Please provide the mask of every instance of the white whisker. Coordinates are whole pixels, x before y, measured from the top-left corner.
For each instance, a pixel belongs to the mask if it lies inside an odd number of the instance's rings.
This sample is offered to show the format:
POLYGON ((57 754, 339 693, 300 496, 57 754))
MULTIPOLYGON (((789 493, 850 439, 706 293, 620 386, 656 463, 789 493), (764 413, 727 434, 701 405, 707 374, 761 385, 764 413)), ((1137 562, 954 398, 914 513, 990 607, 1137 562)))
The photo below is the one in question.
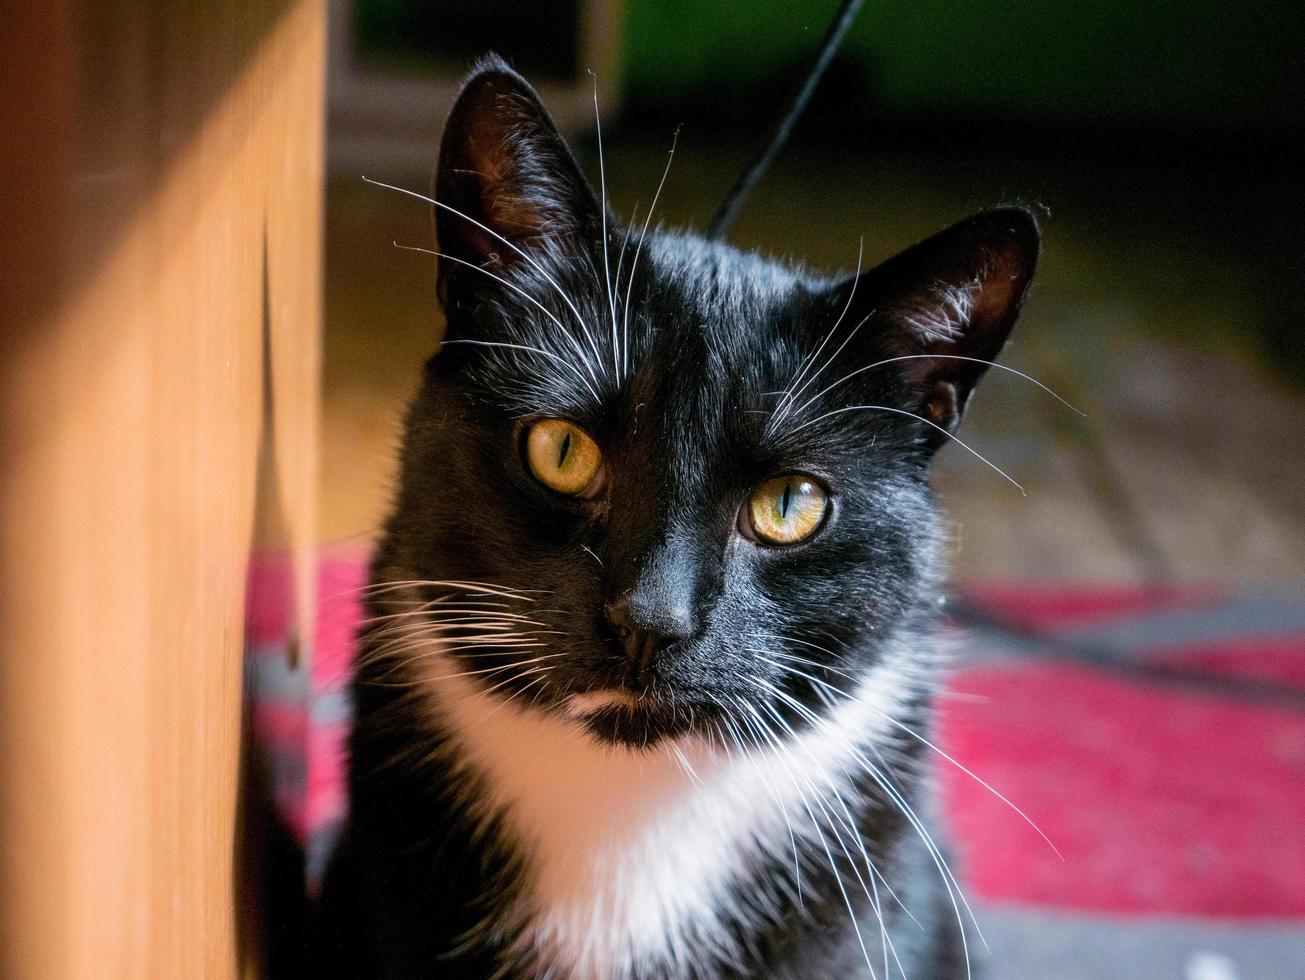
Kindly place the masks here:
POLYGON ((1069 409, 1082 417, 1087 418, 1086 414, 1046 385, 1025 373, 994 361, 966 356, 945 354, 918 354, 916 355, 902 355, 880 360, 853 370, 809 398, 794 410, 794 414, 799 414, 830 391, 854 377, 866 371, 897 362, 925 359, 940 360, 954 360, 982 364, 1014 375, 1034 384, 1069 409))
MULTIPOLYGON (((810 808, 806 795, 798 785, 796 777, 801 776, 812 794, 818 808, 828 817, 828 813, 822 805, 822 798, 811 783, 803 774, 800 765, 790 769, 786 760, 791 760, 791 753, 764 723, 760 727, 759 732, 770 741, 782 766, 789 771, 793 786, 800 796, 801 804, 806 811, 818 836, 829 863, 829 868, 843 899, 856 938, 873 980, 877 977, 849 895, 837 867, 837 863, 829 847, 820 822, 810 808)), ((846 857, 850 858, 835 827, 830 823, 829 828, 834 835, 846 857)), ((738 705, 759 718, 752 706, 742 699, 736 699, 738 705)))
POLYGON ((626 348, 628 352, 629 320, 631 296, 633 292, 639 259, 648 228, 667 178, 678 142, 679 128, 675 132, 664 170, 644 221, 631 265, 629 280, 625 295, 623 315, 623 334, 626 340, 626 348))
POLYGON ((826 722, 780 689, 769 686, 771 694, 781 699, 814 726, 840 741, 852 752, 852 757, 867 775, 886 792, 917 833, 939 872, 952 904, 960 930, 968 979, 971 975, 971 965, 967 938, 961 911, 963 905, 978 936, 986 944, 981 929, 964 893, 937 845, 925 826, 901 793, 878 767, 874 766, 859 748, 847 742, 842 736, 828 728, 826 722))
POLYGON ((574 365, 553 353, 538 347, 506 342, 486 341, 470 339, 445 340, 442 346, 463 345, 478 346, 482 347, 512 349, 541 355, 570 370, 584 383, 596 400, 601 401, 601 397, 596 390, 574 365))
MULTIPOLYGON (((391 244, 398 249, 422 253, 455 263, 479 272, 500 283, 534 305, 557 326, 560 333, 576 351, 595 385, 601 384, 583 347, 557 316, 534 297, 517 285, 481 266, 441 251, 422 247, 402 244, 396 241, 391 244)), ((592 386, 590 390, 596 394, 592 386)))
POLYGON ((797 432, 828 418, 853 411, 868 410, 888 412, 912 418, 929 426, 958 444, 1017 488, 1022 494, 1027 495, 1024 487, 1003 470, 947 429, 915 413, 893 407, 877 405, 858 405, 845 407, 827 412, 796 427, 797 432))
POLYGON ((600 113, 598 100, 596 75, 590 71, 593 87, 593 99, 600 178, 601 227, 604 273, 607 299, 612 321, 613 367, 618 382, 621 377, 621 362, 616 309, 610 272, 608 234, 607 230, 608 206, 600 113))
POLYGON ((768 432, 773 430, 773 426, 788 415, 788 409, 801 389, 795 390, 803 380, 807 372, 833 336, 852 305, 859 283, 864 251, 864 238, 860 238, 858 249, 857 269, 847 301, 840 314, 815 350, 803 361, 797 374, 786 388, 784 394, 776 408, 776 414, 767 428, 768 432))
POLYGON ((458 210, 432 197, 404 188, 361 176, 364 182, 418 199, 460 217, 505 244, 529 263, 558 293, 576 317, 579 324, 588 333, 584 319, 570 298, 556 281, 535 258, 498 232, 458 210))

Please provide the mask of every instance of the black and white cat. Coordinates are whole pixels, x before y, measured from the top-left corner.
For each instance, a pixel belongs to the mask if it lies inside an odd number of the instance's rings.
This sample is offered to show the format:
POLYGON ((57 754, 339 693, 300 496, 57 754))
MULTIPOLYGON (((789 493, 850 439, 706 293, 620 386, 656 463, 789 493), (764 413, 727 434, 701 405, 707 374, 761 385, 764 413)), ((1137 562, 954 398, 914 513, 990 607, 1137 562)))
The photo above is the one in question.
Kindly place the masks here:
POLYGON ((435 201, 446 336, 408 415, 397 499, 375 558, 353 682, 349 823, 323 891, 319 945, 326 970, 347 977, 654 978, 908 976, 922 980, 966 975, 965 906, 931 825, 925 765, 932 693, 941 667, 931 629, 938 604, 942 537, 928 482, 930 459, 955 429, 976 383, 1004 344, 1035 266, 1040 241, 1034 216, 1017 206, 983 212, 854 277, 829 278, 682 233, 622 223, 595 196, 529 84, 492 58, 467 80, 443 134, 435 201))

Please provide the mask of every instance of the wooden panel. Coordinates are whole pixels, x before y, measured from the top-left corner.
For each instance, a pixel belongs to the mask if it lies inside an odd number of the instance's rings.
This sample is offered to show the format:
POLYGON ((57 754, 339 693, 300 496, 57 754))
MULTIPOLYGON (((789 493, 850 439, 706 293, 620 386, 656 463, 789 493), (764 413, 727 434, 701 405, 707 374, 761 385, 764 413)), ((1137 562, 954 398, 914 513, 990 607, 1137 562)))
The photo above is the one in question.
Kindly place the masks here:
POLYGON ((268 387, 278 526, 300 567, 300 615, 308 619, 317 419, 324 19, 322 0, 246 5, 219 2, 0 4, 2 179, 0 306, 0 754, 6 765, 0 813, 0 976, 27 978, 224 977, 243 972, 235 914, 244 587, 254 525, 256 467, 268 387))

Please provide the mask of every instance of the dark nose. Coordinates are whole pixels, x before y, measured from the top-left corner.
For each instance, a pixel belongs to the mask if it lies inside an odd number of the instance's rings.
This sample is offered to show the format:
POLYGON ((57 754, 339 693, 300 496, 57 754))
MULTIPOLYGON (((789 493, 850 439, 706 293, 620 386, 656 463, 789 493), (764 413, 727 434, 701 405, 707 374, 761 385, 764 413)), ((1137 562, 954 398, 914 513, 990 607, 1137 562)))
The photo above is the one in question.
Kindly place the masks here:
POLYGON ((623 648, 629 667, 628 678, 632 686, 646 686, 650 669, 659 655, 670 647, 689 638, 693 629, 692 613, 686 605, 670 605, 653 610, 641 608, 641 604, 627 596, 604 605, 607 618, 623 648))

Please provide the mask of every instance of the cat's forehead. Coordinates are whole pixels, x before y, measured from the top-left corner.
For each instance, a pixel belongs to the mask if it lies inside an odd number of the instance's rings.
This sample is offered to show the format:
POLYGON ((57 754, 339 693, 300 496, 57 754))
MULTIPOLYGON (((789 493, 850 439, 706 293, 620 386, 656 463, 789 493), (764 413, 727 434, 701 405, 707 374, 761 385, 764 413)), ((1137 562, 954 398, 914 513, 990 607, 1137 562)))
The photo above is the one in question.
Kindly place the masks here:
POLYGON ((686 235, 667 232, 654 239, 649 250, 650 270, 647 299, 652 306, 674 307, 690 321, 696 317, 705 331, 728 331, 779 325, 776 320, 794 312, 794 308, 810 298, 811 278, 794 267, 769 258, 686 235))
POLYGON ((649 272, 639 311, 640 345, 648 359, 657 363, 667 384, 692 379, 738 395, 758 386, 767 390, 780 382, 803 356, 814 291, 811 278, 792 266, 727 246, 677 234, 659 235, 650 248, 649 272))
POLYGON ((672 233, 658 236, 648 248, 646 278, 641 285, 637 316, 639 337, 632 339, 633 361, 626 385, 610 394, 619 404, 620 437, 682 460, 764 452, 767 441, 767 424, 810 352, 809 333, 818 316, 820 281, 796 267, 697 238, 672 233))

